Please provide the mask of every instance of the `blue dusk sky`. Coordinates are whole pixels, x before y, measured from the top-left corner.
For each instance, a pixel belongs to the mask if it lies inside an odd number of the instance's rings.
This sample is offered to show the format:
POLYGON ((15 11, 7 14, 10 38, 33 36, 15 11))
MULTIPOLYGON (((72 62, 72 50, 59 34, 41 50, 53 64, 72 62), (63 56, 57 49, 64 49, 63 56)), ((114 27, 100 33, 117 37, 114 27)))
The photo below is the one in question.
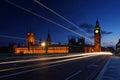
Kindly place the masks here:
POLYGON ((26 40, 26 34, 29 30, 30 31, 34 32, 36 41, 36 45, 38 42, 37 42, 41 37, 43 40, 47 40, 46 39, 48 32, 50 33, 52 41, 55 43, 61 42, 62 43, 68 43, 68 37, 71 36, 76 36, 85 37, 86 44, 87 43, 91 43, 95 40, 93 40, 94 31, 94 27, 97 19, 99 20, 100 27, 102 31, 101 30, 102 36, 101 41, 102 46, 115 46, 118 41, 120 37, 120 0, 0 0, 0 46, 2 45, 6 45, 9 43, 13 42, 23 44, 25 44, 26 40), (51 9, 77 26, 78 28, 59 17, 50 11, 39 4, 37 3, 39 2, 47 6, 47 7, 51 9), (47 21, 45 19, 41 18, 41 16, 51 20, 56 23, 57 23, 57 25, 47 21), (21 8, 20 6, 18 9, 18 5, 21 6, 23 7, 21 8), (65 26, 64 27, 64 28, 60 26, 59 25, 65 26), (24 7, 24 11, 23 9, 24 7))

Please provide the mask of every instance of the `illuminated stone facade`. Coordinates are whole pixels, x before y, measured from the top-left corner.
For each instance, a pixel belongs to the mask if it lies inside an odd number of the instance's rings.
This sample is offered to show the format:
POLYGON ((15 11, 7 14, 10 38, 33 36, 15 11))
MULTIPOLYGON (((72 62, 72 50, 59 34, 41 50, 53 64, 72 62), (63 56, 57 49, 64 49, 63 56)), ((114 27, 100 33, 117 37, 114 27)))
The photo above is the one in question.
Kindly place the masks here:
POLYGON ((85 45, 85 53, 95 52, 94 51, 94 46, 90 45, 85 45))
POLYGON ((30 32, 27 33, 26 46, 18 47, 14 48, 15 53, 18 54, 22 53, 27 54, 42 54, 49 53, 47 54, 54 53, 69 53, 67 52, 72 53, 82 53, 86 52, 84 53, 89 52, 100 52, 101 50, 101 31, 98 20, 97 19, 96 24, 94 30, 94 45, 86 45, 85 43, 85 39, 83 38, 78 38, 78 41, 75 40, 77 39, 70 38, 68 42, 68 45, 65 45, 55 44, 53 46, 49 32, 46 40, 45 43, 46 44, 41 45, 43 41, 44 40, 40 40, 39 44, 37 45, 35 45, 35 38, 34 33, 30 32))
POLYGON ((49 53, 47 54, 54 53, 68 53, 69 49, 68 51, 68 45, 64 45, 56 44, 57 45, 53 44, 52 44, 50 35, 48 32, 48 36, 46 40, 46 45, 43 46, 42 44, 41 46, 42 40, 40 40, 40 44, 36 45, 35 46, 35 42, 34 33, 30 32, 28 32, 27 35, 26 46, 16 47, 14 49, 15 53, 18 54, 45 54, 49 53))
POLYGON ((15 48, 15 53, 18 54, 22 53, 25 54, 43 54, 47 53, 45 54, 49 53, 47 54, 54 53, 68 53, 68 46, 66 45, 54 45, 47 47, 48 48, 41 46, 33 46, 28 49, 28 47, 19 47, 15 48))

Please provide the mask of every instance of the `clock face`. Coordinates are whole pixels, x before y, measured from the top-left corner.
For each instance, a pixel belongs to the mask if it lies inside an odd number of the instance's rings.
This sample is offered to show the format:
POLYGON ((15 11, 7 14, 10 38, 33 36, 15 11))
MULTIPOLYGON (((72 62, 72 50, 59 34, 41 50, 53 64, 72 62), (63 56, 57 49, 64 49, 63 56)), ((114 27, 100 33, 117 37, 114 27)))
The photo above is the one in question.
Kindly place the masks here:
POLYGON ((99 31, 100 30, 95 30, 95 33, 98 33, 99 31))

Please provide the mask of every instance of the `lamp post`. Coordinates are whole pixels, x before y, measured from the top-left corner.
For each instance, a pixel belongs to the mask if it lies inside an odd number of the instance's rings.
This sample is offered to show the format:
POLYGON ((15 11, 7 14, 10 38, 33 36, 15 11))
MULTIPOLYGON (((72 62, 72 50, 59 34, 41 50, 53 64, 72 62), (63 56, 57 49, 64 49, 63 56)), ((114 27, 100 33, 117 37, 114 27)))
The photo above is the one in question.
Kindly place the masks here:
POLYGON ((48 45, 46 43, 46 55, 48 52, 48 45))

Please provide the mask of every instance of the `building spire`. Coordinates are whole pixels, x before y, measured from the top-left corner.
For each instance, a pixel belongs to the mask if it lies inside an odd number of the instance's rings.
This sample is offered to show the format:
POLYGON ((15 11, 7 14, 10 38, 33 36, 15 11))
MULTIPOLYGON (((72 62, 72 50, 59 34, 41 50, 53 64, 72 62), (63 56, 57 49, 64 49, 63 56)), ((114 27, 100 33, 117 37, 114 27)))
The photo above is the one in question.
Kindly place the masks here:
POLYGON ((96 23, 96 27, 99 27, 99 22, 97 18, 96 23))
POLYGON ((46 38, 47 45, 51 45, 51 37, 49 32, 48 31, 47 40, 46 38))

